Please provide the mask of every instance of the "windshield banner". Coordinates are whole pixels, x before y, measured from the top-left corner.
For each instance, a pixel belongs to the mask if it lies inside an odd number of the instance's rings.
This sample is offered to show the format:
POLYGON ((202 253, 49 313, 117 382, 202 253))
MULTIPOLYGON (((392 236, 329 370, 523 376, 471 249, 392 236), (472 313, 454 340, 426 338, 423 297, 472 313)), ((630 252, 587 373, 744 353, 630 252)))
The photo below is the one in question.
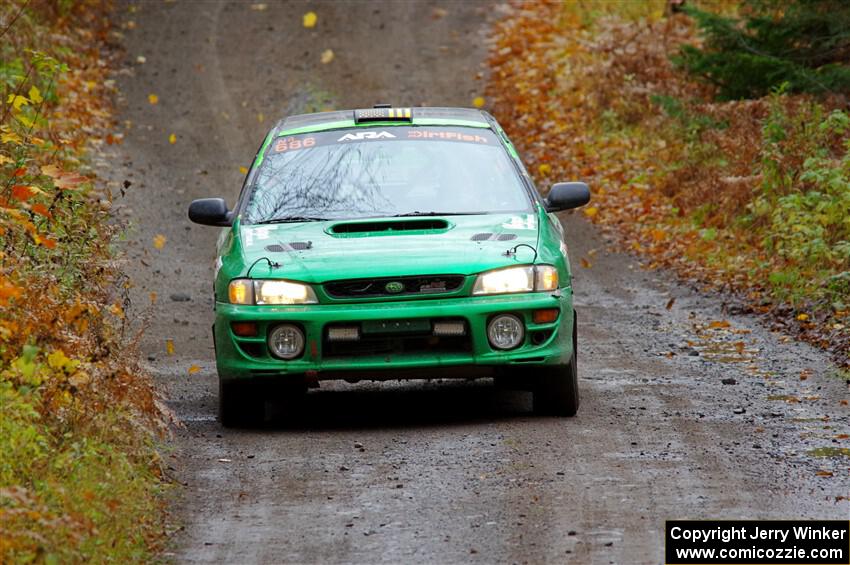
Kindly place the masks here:
POLYGON ((341 145, 364 142, 410 140, 440 141, 494 146, 499 143, 495 135, 490 129, 479 128, 435 126, 388 126, 380 128, 354 128, 294 135, 285 135, 277 138, 271 145, 269 151, 272 154, 291 152, 318 146, 341 145))

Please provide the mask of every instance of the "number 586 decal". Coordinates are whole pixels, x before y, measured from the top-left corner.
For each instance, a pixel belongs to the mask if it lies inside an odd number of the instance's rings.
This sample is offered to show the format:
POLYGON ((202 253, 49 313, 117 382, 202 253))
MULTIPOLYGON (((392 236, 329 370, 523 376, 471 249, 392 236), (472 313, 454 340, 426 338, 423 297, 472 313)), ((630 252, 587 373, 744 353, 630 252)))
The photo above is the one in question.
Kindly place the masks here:
POLYGON ((274 145, 274 151, 277 153, 288 151, 292 151, 315 146, 316 142, 314 137, 301 138, 295 137, 285 137, 277 140, 274 145))

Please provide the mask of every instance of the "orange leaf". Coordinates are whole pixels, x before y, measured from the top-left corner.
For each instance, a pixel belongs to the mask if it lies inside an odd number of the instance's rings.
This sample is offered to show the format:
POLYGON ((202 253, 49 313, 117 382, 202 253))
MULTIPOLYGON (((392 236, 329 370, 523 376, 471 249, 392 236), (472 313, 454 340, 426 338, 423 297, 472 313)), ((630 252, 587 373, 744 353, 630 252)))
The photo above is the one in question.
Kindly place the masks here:
POLYGON ((726 328, 730 327, 730 323, 728 321, 724 320, 717 320, 719 321, 714 321, 710 322, 709 327, 713 329, 726 328))
POLYGON ((34 203, 31 208, 32 212, 38 215, 49 218, 53 216, 46 205, 41 203, 34 203))
POLYGON ((14 185, 11 192, 13 198, 22 201, 26 201, 33 197, 37 193, 32 187, 24 185, 14 185))
POLYGON ((124 311, 122 307, 119 303, 114 303, 109 307, 109 311, 115 316, 122 319, 124 318, 124 311))
POLYGON ((192 375, 197 373, 202 369, 198 366, 193 364, 188 369, 188 374, 192 375))
POLYGON ((0 279, 0 304, 7 304, 9 299, 20 297, 22 293, 22 289, 12 284, 7 280, 0 279))

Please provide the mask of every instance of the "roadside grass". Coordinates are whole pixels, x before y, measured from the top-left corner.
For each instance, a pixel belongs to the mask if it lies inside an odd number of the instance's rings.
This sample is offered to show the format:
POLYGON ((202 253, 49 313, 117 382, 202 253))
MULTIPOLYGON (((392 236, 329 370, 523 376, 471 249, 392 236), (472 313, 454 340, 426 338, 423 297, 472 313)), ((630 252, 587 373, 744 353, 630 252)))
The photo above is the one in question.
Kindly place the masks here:
POLYGON ((156 442, 165 431, 164 415, 149 381, 137 365, 134 337, 127 334, 124 317, 128 284, 117 269, 111 247, 118 229, 109 217, 110 193, 98 185, 86 154, 94 146, 121 141, 106 132, 111 124, 109 100, 111 86, 103 50, 108 34, 108 1, 92 0, 79 3, 14 0, 0 6, 0 266, 0 563, 150 562, 162 537, 162 495, 165 488, 156 442))
MULTIPOLYGON (((691 79, 673 63, 682 45, 699 45, 701 40, 691 20, 684 14, 664 15, 664 2, 566 2, 513 4, 513 11, 496 26, 495 41, 489 61, 492 70, 488 94, 495 114, 518 145, 541 187, 560 180, 586 180, 592 185, 593 201, 582 213, 617 236, 626 248, 645 257, 650 267, 667 267, 710 288, 732 291, 743 297, 754 311, 772 314, 776 326, 830 350, 841 364, 850 364, 850 122, 839 97, 790 96, 781 88, 761 100, 715 102, 713 85, 691 79)), ((736 2, 702 4, 729 12, 736 2)))

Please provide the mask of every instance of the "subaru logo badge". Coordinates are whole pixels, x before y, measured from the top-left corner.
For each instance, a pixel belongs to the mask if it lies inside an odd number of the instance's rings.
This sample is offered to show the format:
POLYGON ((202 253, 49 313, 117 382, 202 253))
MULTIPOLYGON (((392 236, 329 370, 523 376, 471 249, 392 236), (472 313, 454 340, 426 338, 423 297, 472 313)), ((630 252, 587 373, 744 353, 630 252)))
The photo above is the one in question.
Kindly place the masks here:
POLYGON ((384 289, 389 293, 393 294, 401 292, 404 290, 404 284, 398 281, 394 281, 386 284, 384 289))

